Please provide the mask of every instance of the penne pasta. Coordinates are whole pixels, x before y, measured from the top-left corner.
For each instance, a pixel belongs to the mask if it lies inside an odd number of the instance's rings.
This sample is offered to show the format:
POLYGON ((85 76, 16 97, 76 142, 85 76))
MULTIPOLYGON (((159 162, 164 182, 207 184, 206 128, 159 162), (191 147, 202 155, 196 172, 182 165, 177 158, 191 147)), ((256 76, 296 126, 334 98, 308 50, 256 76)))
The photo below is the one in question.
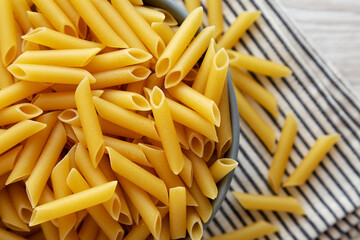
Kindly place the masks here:
POLYGON ((29 201, 27 197, 26 191, 24 186, 22 183, 18 182, 19 183, 10 184, 7 188, 11 201, 21 221, 27 224, 29 223, 31 215, 33 210, 29 201))
POLYGON ((78 38, 59 32, 53 30, 49 28, 43 27, 39 27, 32 30, 26 34, 22 36, 23 39, 28 41, 46 46, 53 49, 73 49, 94 48, 99 48, 103 49, 105 47, 102 44, 78 38))
POLYGON ((52 0, 33 0, 33 2, 40 10, 48 20, 55 28, 56 30, 60 32, 71 36, 76 37, 78 36, 77 31, 75 27, 69 19, 64 13, 58 5, 52 0))
POLYGON ((254 209, 258 210, 277 211, 281 211, 298 214, 305 214, 305 213, 299 202, 294 198, 290 196, 272 196, 260 195, 244 193, 236 192, 232 192, 234 196, 241 204, 245 209, 249 210, 254 209))
POLYGON ((192 12, 192 11, 198 7, 200 7, 200 0, 185 0, 185 7, 188 13, 192 12))
POLYGON ((201 23, 203 12, 202 6, 190 13, 190 15, 186 18, 168 44, 156 63, 155 67, 155 71, 158 77, 163 76, 169 72, 176 63, 195 34, 199 27, 201 23))
POLYGON ((180 144, 181 148, 185 149, 189 149, 189 145, 188 144, 185 130, 186 128, 185 126, 179 123, 174 121, 174 125, 178 139, 178 140, 180 144))
POLYGON ((115 124, 102 118, 98 116, 100 126, 104 134, 114 136, 118 136, 136 139, 140 138, 142 135, 138 133, 136 133, 128 129, 115 124))
POLYGON ((58 229, 57 228, 54 224, 49 221, 49 222, 42 223, 40 226, 41 226, 42 232, 43 232, 46 239, 49 239, 60 240, 59 235, 58 229))
POLYGON ((188 189, 198 204, 198 206, 194 207, 197 212, 201 218, 204 223, 206 223, 210 218, 212 214, 212 206, 210 200, 204 195, 195 181, 194 181, 190 187, 188 189))
POLYGON ((165 20, 165 16, 162 12, 154 10, 154 9, 148 7, 142 6, 135 6, 136 11, 151 25, 154 22, 162 22, 165 20))
POLYGON ((190 187, 192 185, 193 179, 193 169, 192 164, 189 158, 184 154, 183 153, 184 162, 184 166, 182 170, 179 174, 180 177, 187 186, 190 187))
POLYGON ((175 188, 170 188, 169 193, 169 211, 170 235, 172 239, 183 238, 186 236, 186 192, 184 187, 173 187, 175 188))
POLYGON ((30 23, 31 21, 32 29, 28 29, 30 30, 28 32, 32 30, 33 29, 39 28, 41 27, 45 27, 52 30, 56 30, 55 29, 42 13, 38 12, 27 11, 27 13, 30 23))
POLYGON ((0 176, 12 170, 15 162, 19 153, 22 150, 23 146, 21 145, 18 146, 0 155, 0 176))
POLYGON ((221 159, 217 159, 209 168, 210 171, 212 176, 213 176, 215 183, 217 183, 238 165, 238 163, 236 160, 229 158, 219 158, 221 159))
POLYGON ((88 240, 95 239, 99 231, 99 228, 97 224, 93 219, 91 216, 87 216, 83 222, 80 228, 78 235, 79 235, 79 239, 84 240, 88 240))
POLYGON ((16 234, 6 230, 2 228, 0 228, 0 239, 15 240, 24 240, 26 239, 22 237, 17 235, 16 234))
POLYGON ((90 82, 86 77, 78 86, 75 93, 75 99, 77 108, 80 118, 81 125, 83 128, 90 157, 92 163, 95 168, 101 159, 102 155, 103 155, 105 150, 103 137, 100 125, 95 108, 90 88, 90 82))
POLYGON ((99 48, 91 48, 89 49, 73 49, 51 50, 31 51, 27 51, 23 53, 16 59, 15 63, 30 64, 47 65, 67 67, 82 67, 88 64, 101 49, 99 48))
POLYGON ((156 127, 160 137, 164 151, 170 167, 174 174, 179 174, 183 167, 184 163, 182 156, 181 148, 177 137, 176 132, 171 115, 165 96, 161 89, 157 87, 154 87, 151 93, 150 102, 155 121, 156 127))
POLYGON ((262 13, 259 11, 244 11, 238 15, 236 19, 230 26, 226 31, 223 36, 219 39, 218 44, 219 49, 221 48, 230 49, 234 46, 239 39, 253 23, 259 16, 262 13))
POLYGON ((17 50, 20 46, 17 45, 16 32, 16 24, 15 20, 13 16, 12 8, 10 0, 2 0, 0 3, 0 22, 2 23, 2 27, 0 29, 0 52, 2 62, 6 68, 16 57, 17 55, 17 50))
POLYGON ((261 140, 265 145, 268 150, 272 153, 274 151, 275 141, 275 133, 273 129, 265 122, 251 105, 237 88, 236 87, 234 88, 238 107, 239 113, 241 116, 261 140))
POLYGON ((76 126, 81 126, 81 124, 78 112, 74 109, 67 109, 63 111, 58 115, 58 118, 61 122, 76 126))
POLYGON ((178 26, 178 23, 174 16, 169 12, 166 10, 162 8, 152 7, 153 6, 148 6, 148 8, 150 8, 159 12, 163 13, 165 17, 164 21, 163 22, 172 27, 174 26, 178 26))
POLYGON ((203 233, 203 224, 199 216, 193 207, 188 207, 186 211, 186 227, 190 237, 193 240, 198 240, 202 239, 203 233))
POLYGON ((174 86, 178 84, 182 80, 183 80, 203 54, 208 46, 210 40, 213 36, 215 29, 214 27, 207 27, 202 30, 189 45, 183 53, 176 63, 172 68, 167 74, 165 78, 165 88, 169 88, 174 86))
POLYGON ((215 26, 215 31, 214 38, 216 38, 220 35, 222 34, 224 26, 223 21, 222 1, 220 0, 207 0, 208 12, 208 25, 211 26, 215 26))
POLYGON ((232 66, 241 67, 250 71, 261 74, 273 77, 282 77, 291 74, 292 72, 289 68, 284 65, 278 63, 272 62, 268 60, 257 58, 253 56, 244 54, 236 51, 231 50, 227 50, 230 59, 230 63, 232 66))
POLYGON ((155 32, 141 15, 137 12, 135 8, 129 1, 125 0, 112 0, 111 2, 112 4, 136 34, 153 55, 155 58, 159 58, 163 51, 164 51, 165 45, 163 41, 155 32))
POLYGON ((189 149, 199 157, 202 158, 204 153, 204 139, 202 135, 195 131, 191 129, 187 128, 186 131, 186 135, 189 146, 189 149))
POLYGON ((30 8, 26 0, 16 0, 18 1, 11 0, 12 8, 14 15, 14 16, 16 20, 19 24, 21 28, 23 33, 25 33, 29 31, 31 27, 31 24, 27 14, 27 11, 30 11, 30 8))
POLYGON ((174 32, 169 25, 163 22, 154 22, 151 24, 151 28, 161 37, 165 44, 167 46, 170 41, 174 35, 175 34, 174 32))
POLYGON ((231 232, 224 234, 219 235, 214 237, 208 238, 205 240, 231 240, 236 239, 249 240, 256 239, 265 235, 273 233, 279 231, 279 228, 274 225, 269 223, 262 220, 260 220, 252 224, 231 232))
POLYGON ((0 126, 2 126, 26 120, 37 117, 38 116, 44 112, 41 109, 34 105, 29 103, 20 103, 6 108, 0 109, 0 126))
POLYGON ((275 151, 269 171, 268 176, 268 181, 271 188, 276 194, 278 194, 282 180, 285 170, 286 165, 296 136, 297 130, 297 124, 294 115, 291 113, 287 115, 276 150, 275 151))
POLYGON ((4 88, 13 84, 14 83, 12 75, 8 72, 6 68, 2 62, 1 60, 0 62, 0 90, 4 88))
POLYGON ((320 162, 330 150, 337 141, 339 140, 340 136, 338 133, 333 135, 328 135, 318 138, 315 143, 311 148, 300 164, 284 183, 283 186, 286 187, 293 186, 297 186, 303 184, 309 177, 315 169, 320 162))
POLYGON ((78 84, 86 77, 89 79, 90 83, 95 83, 96 79, 87 71, 83 69, 77 68, 73 68, 57 66, 42 65, 32 64, 22 64, 14 63, 7 68, 13 75, 15 77, 22 80, 34 82, 53 83, 78 84))
POLYGON ((277 102, 273 94, 268 91, 262 86, 253 79, 250 74, 245 73, 236 67, 230 67, 230 73, 232 81, 236 87, 237 87, 261 105, 268 111, 276 118, 278 115, 278 109, 277 102))
POLYGON ((113 103, 114 103, 126 109, 141 111, 146 111, 151 110, 151 107, 149 103, 146 99, 146 98, 141 95, 136 93, 118 90, 105 90, 103 94, 102 93, 101 98, 113 103))

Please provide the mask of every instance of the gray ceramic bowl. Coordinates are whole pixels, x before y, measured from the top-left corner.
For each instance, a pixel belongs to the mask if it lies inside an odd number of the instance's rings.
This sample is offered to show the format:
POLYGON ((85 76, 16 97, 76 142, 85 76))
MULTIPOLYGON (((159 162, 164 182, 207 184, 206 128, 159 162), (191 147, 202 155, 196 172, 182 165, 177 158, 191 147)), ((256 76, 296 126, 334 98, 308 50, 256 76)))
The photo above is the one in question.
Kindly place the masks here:
MULTIPOLYGON (((229 74, 227 76, 227 80, 229 95, 229 99, 231 116, 232 136, 233 134, 232 144, 229 150, 226 152, 225 157, 237 159, 237 155, 239 146, 239 117, 235 95, 233 86, 229 74)), ((178 22, 180 25, 184 20, 188 14, 184 9, 172 0, 143 0, 144 4, 147 5, 161 8, 167 10, 178 22)), ((218 196, 213 202, 212 200, 213 211, 209 221, 204 224, 204 230, 212 220, 219 209, 227 193, 232 179, 234 174, 234 169, 218 183, 218 196)))

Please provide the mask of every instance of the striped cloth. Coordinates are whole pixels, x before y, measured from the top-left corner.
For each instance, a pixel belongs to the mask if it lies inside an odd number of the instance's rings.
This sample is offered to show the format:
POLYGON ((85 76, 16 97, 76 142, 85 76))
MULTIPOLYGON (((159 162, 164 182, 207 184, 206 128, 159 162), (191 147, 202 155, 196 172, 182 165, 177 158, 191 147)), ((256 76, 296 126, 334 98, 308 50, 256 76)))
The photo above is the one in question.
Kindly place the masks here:
MULTIPOLYGON (((272 223, 279 227, 280 231, 261 239, 355 239, 360 232, 360 107, 359 100, 346 80, 326 61, 311 46, 284 12, 277 0, 223 0, 223 12, 226 28, 233 22, 238 14, 245 10, 259 10, 263 13, 256 22, 235 46, 236 50, 287 65, 292 69, 293 75, 279 79, 274 79, 258 75, 252 76, 276 96, 279 107, 279 117, 275 119, 257 104, 250 100, 255 108, 276 132, 278 140, 287 113, 293 112, 297 119, 298 131, 290 158, 285 171, 285 178, 289 176, 299 164, 318 137, 328 134, 341 133, 341 138, 323 160, 306 183, 299 187, 283 188, 278 195, 290 195, 298 199, 306 212, 306 216, 275 212, 245 211, 230 192, 213 220, 205 231, 205 237, 226 233, 250 224, 257 220, 263 219, 272 223)), ((236 170, 230 190, 258 194, 273 194, 267 182, 267 175, 272 159, 272 155, 244 121, 240 117, 240 145, 238 155, 239 165, 236 170)), ((206 13, 207 9, 205 0, 201 2, 206 13)), ((182 0, 177 0, 180 4, 184 6, 182 0)), ((206 15, 203 23, 207 25, 206 15)))

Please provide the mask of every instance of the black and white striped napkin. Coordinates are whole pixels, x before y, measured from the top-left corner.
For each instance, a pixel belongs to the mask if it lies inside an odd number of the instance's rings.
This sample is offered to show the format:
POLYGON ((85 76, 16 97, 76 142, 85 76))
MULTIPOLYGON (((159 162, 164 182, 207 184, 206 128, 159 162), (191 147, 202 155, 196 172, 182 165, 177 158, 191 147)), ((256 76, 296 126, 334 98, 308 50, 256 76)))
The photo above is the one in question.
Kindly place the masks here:
MULTIPOLYGON (((287 65, 292 69, 293 74, 284 78, 274 79, 258 75, 252 76, 276 96, 279 107, 279 117, 275 119, 252 100, 254 107, 276 132, 278 140, 287 113, 293 112, 298 122, 298 131, 285 173, 285 178, 289 176, 307 153, 318 137, 329 134, 341 133, 341 138, 326 156, 306 183, 299 187, 283 188, 278 195, 290 195, 299 200, 307 214, 303 216, 277 212, 245 211, 230 192, 215 217, 206 230, 205 237, 217 235, 235 230, 261 219, 271 222, 280 228, 279 231, 262 239, 355 239, 360 233, 360 107, 359 96, 355 96, 348 82, 326 61, 311 46, 284 12, 277 0, 223 0, 223 12, 226 28, 233 22, 238 14, 245 10, 260 10, 262 14, 234 48, 239 51, 287 65)), ((240 117, 240 145, 238 155, 239 165, 236 170, 230 189, 232 191, 273 195, 267 182, 268 170, 272 160, 272 155, 244 121, 240 117)), ((206 0, 201 0, 206 14, 206 0)), ((183 5, 182 0, 176 1, 183 5)), ((204 15, 205 26, 207 20, 204 15)))

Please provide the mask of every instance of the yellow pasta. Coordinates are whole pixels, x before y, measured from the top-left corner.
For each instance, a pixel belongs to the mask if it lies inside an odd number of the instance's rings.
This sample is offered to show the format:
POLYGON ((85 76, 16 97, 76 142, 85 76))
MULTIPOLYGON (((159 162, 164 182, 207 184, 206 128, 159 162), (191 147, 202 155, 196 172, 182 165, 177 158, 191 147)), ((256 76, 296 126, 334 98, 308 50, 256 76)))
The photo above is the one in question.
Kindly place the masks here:
POLYGON ((185 149, 189 149, 189 145, 188 144, 185 130, 186 128, 185 126, 179 123, 174 121, 174 125, 178 139, 178 140, 180 144, 181 148, 185 149))
POLYGON ((215 102, 207 97, 201 94, 192 88, 181 82, 174 87, 167 89, 173 97, 182 102, 197 112, 208 120, 216 126, 220 126, 220 112, 215 102))
POLYGON ((275 141, 275 133, 273 129, 265 122, 251 105, 248 101, 236 87, 234 89, 239 112, 241 116, 261 140, 265 145, 267 148, 271 153, 274 151, 275 141))
POLYGON ((273 94, 268 91, 262 86, 253 79, 250 74, 245 73, 236 67, 231 67, 230 70, 231 79, 235 86, 236 86, 245 93, 261 105, 268 111, 276 118, 278 115, 278 109, 277 102, 273 94))
POLYGON ((19 146, 14 148, 0 155, 0 176, 12 170, 16 159, 20 151, 22 150, 23 146, 21 145, 19 146))
POLYGON ((286 118, 276 150, 272 160, 268 175, 268 181, 270 186, 275 193, 278 194, 282 180, 285 170, 286 164, 288 160, 295 138, 297 131, 297 127, 296 120, 293 114, 289 113, 286 118))
POLYGON ((174 35, 162 54, 161 55, 156 63, 155 67, 155 71, 158 77, 163 76, 168 73, 175 64, 195 34, 199 27, 201 23, 203 11, 202 7, 199 8, 191 12, 190 14, 184 21, 174 35))
POLYGON ((193 182, 191 186, 188 189, 198 204, 198 206, 194 207, 197 212, 201 218, 204 223, 206 223, 210 218, 212 214, 212 206, 210 201, 202 192, 196 182, 193 182))
POLYGON ((27 11, 30 11, 30 8, 26 0, 16 0, 18 1, 11 0, 12 8, 16 21, 18 22, 21 28, 23 33, 27 33, 30 30, 31 26, 30 20, 29 20, 27 15, 27 11))
MULTIPOLYGON (((33 29, 43 27, 45 27, 52 30, 56 30, 55 29, 42 13, 38 12, 35 12, 27 11, 28 16, 29 20, 31 23, 33 29)), ((31 30, 32 29, 28 30, 31 31, 31 30)))
POLYGON ((98 233, 99 232, 99 228, 97 224, 92 218, 91 216, 87 216, 83 222, 79 231, 79 238, 83 240, 87 240, 94 239, 98 233))
POLYGON ((193 240, 198 240, 202 239, 203 233, 203 225, 199 216, 193 207, 188 207, 186 211, 186 227, 190 237, 193 240))
POLYGON ((8 125, 9 124, 14 123, 33 118, 39 116, 43 112, 41 109, 34 105, 29 103, 21 103, 19 104, 13 105, 9 107, 1 109, 0 112, 0 126, 8 125))
POLYGON ((61 9, 54 1, 55 0, 33 0, 33 2, 40 10, 49 21, 59 32, 72 36, 76 37, 78 36, 77 31, 75 27, 69 19, 64 13, 61 9))
POLYGON ((10 0, 2 0, 0 3, 0 21, 2 25, 0 29, 0 50, 2 63, 7 67, 16 57, 17 53, 17 50, 20 46, 17 45, 15 24, 15 20, 13 16, 12 8, 10 0))
POLYGON ((63 111, 58 115, 58 118, 61 122, 76 126, 81 126, 81 124, 78 112, 74 109, 67 109, 63 111))
POLYGON ((279 231, 279 228, 274 225, 269 223, 262 220, 261 220, 252 224, 231 232, 217 236, 205 239, 208 240, 231 240, 236 239, 249 240, 256 239, 265 235, 273 233, 279 231))
POLYGON ((193 169, 192 164, 189 158, 184 154, 183 153, 184 162, 184 166, 182 170, 179 174, 180 177, 187 186, 190 187, 192 185, 193 179, 193 169))
POLYGON ((173 67, 167 74, 165 78, 165 88, 172 87, 176 85, 182 80, 183 80, 206 50, 207 47, 210 42, 210 40, 214 33, 215 29, 214 27, 208 27, 203 29, 190 44, 181 56, 173 67))
POLYGON ((14 83, 12 75, 8 72, 2 61, 0 61, 0 89, 2 89, 13 84, 14 83))
POLYGON ((164 14, 160 12, 155 10, 148 7, 140 6, 135 6, 135 8, 139 14, 143 16, 146 21, 151 25, 154 22, 162 22, 165 20, 165 16, 164 14))
POLYGON ((161 37, 165 44, 165 45, 169 45, 168 44, 174 35, 175 34, 174 32, 169 25, 163 22, 155 22, 151 24, 151 28, 161 37))
POLYGON ((175 174, 179 174, 183 167, 184 163, 182 156, 181 148, 177 138, 176 131, 174 126, 169 108, 164 94, 160 88, 154 87, 150 97, 150 101, 155 120, 155 123, 160 136, 161 141, 164 148, 165 154, 169 163, 170 168, 175 174))
POLYGON ((15 240, 24 240, 26 239, 13 233, 2 228, 0 228, 0 239, 15 240))
POLYGON ((184 187, 173 187, 175 188, 170 188, 169 193, 169 215, 170 231, 170 235, 172 239, 183 238, 186 236, 186 192, 184 187))
POLYGON ((219 39, 218 43, 218 47, 221 48, 230 49, 235 45, 238 40, 246 31, 253 23, 258 17, 261 13, 260 11, 244 11, 238 15, 235 21, 230 26, 226 31, 223 36, 219 39))
POLYGON ((106 100, 116 104, 126 109, 142 111, 146 111, 151 110, 151 107, 148 101, 141 95, 136 93, 118 90, 105 90, 101 97, 102 98, 106 100))
POLYGON ((89 49, 74 49, 52 50, 30 51, 23 52, 16 60, 15 63, 29 64, 48 65, 68 67, 82 67, 88 64, 93 58, 101 49, 99 48, 91 48, 89 49))
POLYGON ((281 211, 298 214, 305 214, 305 212, 298 201, 294 198, 290 196, 276 196, 260 195, 244 193, 236 192, 231 192, 234 196, 241 204, 244 208, 249 210, 254 209, 258 210, 277 211, 281 211))
POLYGON ((192 12, 192 11, 198 7, 200 7, 200 0, 185 0, 185 6, 188 13, 192 12))
POLYGON ((204 141, 204 149, 203 158, 207 163, 213 155, 213 154, 215 150, 215 142, 207 138, 205 138, 204 141))
POLYGON ((11 173, 6 182, 7 185, 11 183, 19 181, 24 179, 28 177, 33 169, 50 134, 57 121, 58 112, 51 112, 38 117, 37 121, 47 125, 42 131, 41 131, 28 138, 24 144, 23 149, 20 154, 11 173))
POLYGON ((129 1, 125 0, 112 0, 111 2, 116 9, 132 29, 153 55, 157 59, 162 53, 164 51, 165 45, 163 41, 155 32, 141 15, 137 12, 135 8, 129 1))
POLYGON ((210 171, 212 176, 213 176, 215 182, 217 183, 238 165, 238 163, 236 160, 229 158, 219 158, 221 159, 217 159, 209 168, 210 171))
POLYGON ((49 222, 45 222, 40 225, 43 233, 45 237, 45 238, 57 240, 59 239, 60 240, 59 235, 58 229, 57 228, 53 223, 49 222))
POLYGON ((189 149, 202 159, 204 152, 204 139, 202 135, 191 129, 186 128, 186 135, 189 146, 189 149))
POLYGON ((105 47, 102 44, 81 39, 59 32, 53 30, 45 27, 41 27, 34 29, 21 37, 28 41, 46 46, 53 49, 70 49, 95 48, 99 48, 103 49, 105 47))
POLYGON ((56 163, 67 140, 65 130, 61 122, 58 121, 54 127, 38 159, 34 168, 25 183, 26 185, 26 189, 30 202, 33 207, 37 206, 39 200, 42 192, 51 174, 51 172, 56 163))
POLYGON ((27 81, 38 82, 44 82, 72 84, 79 84, 85 77, 89 79, 90 83, 95 83, 96 79, 87 71, 83 69, 77 68, 73 68, 57 66, 42 65, 32 64, 22 64, 14 63, 7 68, 16 78, 27 81))
POLYGON ((165 18, 163 22, 172 27, 177 26, 178 26, 178 23, 174 16, 169 12, 166 10, 162 8, 152 7, 153 6, 148 6, 148 8, 150 8, 156 11, 163 13, 165 16, 165 18))
POLYGON ((210 68, 209 75, 206 86, 204 91, 204 95, 209 98, 212 99, 218 106, 220 101, 222 92, 227 78, 227 72, 229 64, 229 58, 224 49, 222 47, 215 55, 210 68))
POLYGON ((33 210, 27 196, 25 188, 22 183, 15 183, 8 186, 7 187, 8 192, 11 200, 19 217, 24 223, 28 224, 33 210))
POLYGON ((293 186, 297 186, 303 184, 309 177, 323 158, 328 153, 335 143, 339 140, 340 136, 338 133, 333 135, 328 135, 318 138, 315 144, 311 148, 300 164, 284 183, 283 186, 286 187, 293 186))
POLYGON ((115 124, 102 118, 98 116, 99 121, 101 129, 102 129, 103 133, 108 135, 119 136, 136 139, 141 137, 143 135, 132 131, 128 129, 115 124))
POLYGON ((261 74, 274 77, 282 77, 291 74, 292 72, 289 68, 284 65, 274 62, 272 62, 268 60, 262 59, 249 55, 244 54, 233 50, 227 50, 230 59, 230 63, 232 66, 241 67, 250 71, 261 74))
POLYGON ((83 128, 87 144, 89 151, 91 161, 94 167, 96 167, 101 159, 102 155, 103 155, 105 150, 103 137, 99 121, 96 112, 90 88, 89 80, 86 77, 78 86, 75 95, 75 99, 77 108, 80 118, 81 125, 83 128))
POLYGON ((168 205, 168 192, 165 184, 163 180, 153 175, 136 164, 132 162, 108 146, 107 148, 110 158, 111 166, 114 171, 121 176, 127 179, 155 197, 163 203, 168 205))
POLYGON ((223 21, 222 0, 207 0, 208 10, 208 25, 211 26, 215 26, 215 31, 214 38, 216 38, 222 33, 224 25, 223 22, 223 21))

